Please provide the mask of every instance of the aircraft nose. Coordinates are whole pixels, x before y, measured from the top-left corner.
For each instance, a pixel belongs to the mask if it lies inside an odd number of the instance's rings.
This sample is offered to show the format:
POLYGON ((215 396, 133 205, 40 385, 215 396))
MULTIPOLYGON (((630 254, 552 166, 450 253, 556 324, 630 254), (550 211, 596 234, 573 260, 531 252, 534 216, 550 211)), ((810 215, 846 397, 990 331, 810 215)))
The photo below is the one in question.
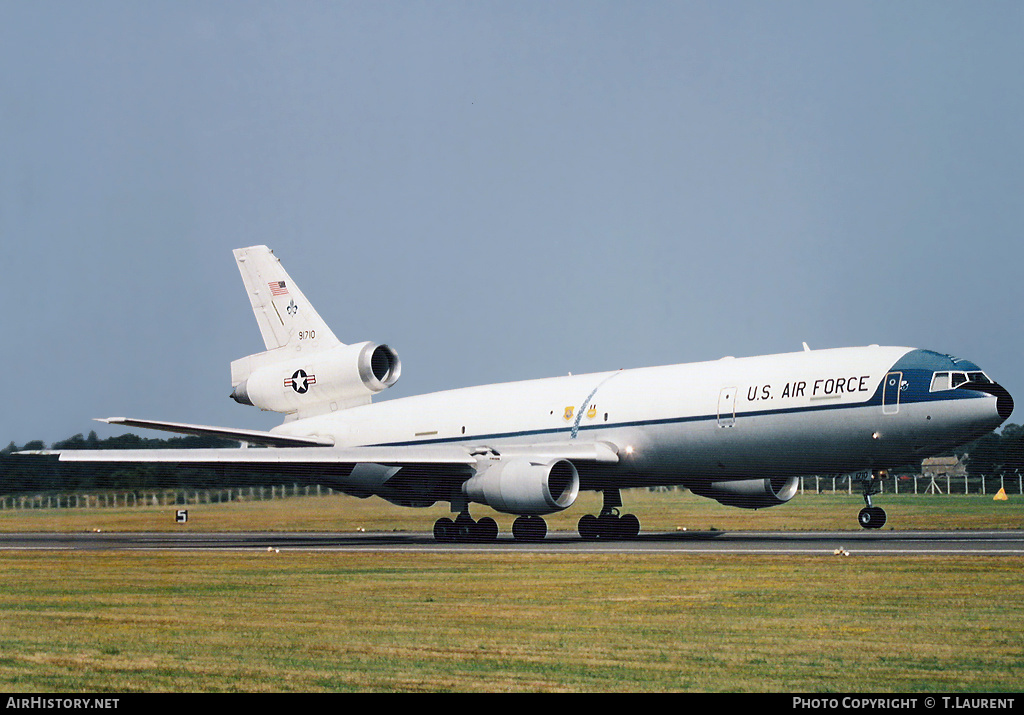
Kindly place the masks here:
POLYGON ((997 398, 997 412, 1002 421, 1008 419, 1014 408, 1014 402, 1012 397, 1006 389, 998 383, 992 382, 981 384, 974 381, 963 386, 969 389, 987 393, 997 398))
POLYGON ((997 398, 997 411, 1002 420, 1008 419, 1014 408, 1014 402, 1012 397, 1007 390, 997 383, 993 386, 998 390, 993 393, 997 398))

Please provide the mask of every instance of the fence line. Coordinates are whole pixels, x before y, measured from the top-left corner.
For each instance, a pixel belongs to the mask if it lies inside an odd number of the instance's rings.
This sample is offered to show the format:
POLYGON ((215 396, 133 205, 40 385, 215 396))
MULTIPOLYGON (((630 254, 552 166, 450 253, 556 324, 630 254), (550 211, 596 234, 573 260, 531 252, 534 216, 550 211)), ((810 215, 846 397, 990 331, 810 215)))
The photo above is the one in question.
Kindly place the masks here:
POLYGON ((144 490, 62 493, 48 493, 0 495, 0 511, 16 509, 69 509, 164 506, 259 501, 307 496, 319 496, 335 494, 335 490, 319 485, 303 485, 293 484, 255 487, 204 490, 188 489, 162 490, 144 490))
MULTIPOLYGON (((1012 475, 986 476, 975 476, 942 474, 933 477, 920 475, 890 475, 880 481, 881 493, 958 495, 977 494, 982 495, 995 494, 1000 490, 1007 494, 1024 494, 1024 475, 1017 473, 1012 475)), ((855 479, 848 476, 829 475, 801 477, 800 493, 819 493, 844 492, 848 494, 861 493, 855 479)))

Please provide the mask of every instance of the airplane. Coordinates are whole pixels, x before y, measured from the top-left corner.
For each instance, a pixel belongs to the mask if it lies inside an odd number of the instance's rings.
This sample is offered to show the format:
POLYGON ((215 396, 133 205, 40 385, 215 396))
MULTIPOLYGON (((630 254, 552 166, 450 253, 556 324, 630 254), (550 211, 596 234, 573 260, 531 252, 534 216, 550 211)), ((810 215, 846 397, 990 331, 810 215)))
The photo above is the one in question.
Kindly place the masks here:
POLYGON ((62 462, 149 463, 189 466, 218 466, 241 471, 277 470, 360 497, 377 496, 402 506, 425 507, 448 501, 453 518, 438 518, 432 532, 438 541, 493 541, 500 531, 493 517, 472 518, 469 505, 478 503, 515 517, 511 533, 516 540, 543 540, 548 529, 543 517, 570 508, 583 489, 603 493, 601 512, 580 517, 577 531, 583 539, 635 538, 641 531, 638 517, 622 513, 622 489, 678 485, 728 506, 756 509, 785 504, 795 496, 802 474, 859 474, 865 506, 857 515, 860 526, 876 530, 886 523, 885 511, 871 502, 887 469, 948 450, 992 431, 1011 416, 1013 397, 972 362, 935 351, 878 345, 797 352, 502 383, 373 402, 371 398, 393 386, 401 375, 401 361, 392 347, 371 342, 341 343, 267 246, 254 246, 233 251, 267 350, 231 362, 232 398, 239 403, 284 414, 284 422, 268 432, 119 417, 101 419, 109 424, 236 439, 244 448, 176 450, 67 450, 56 452, 62 462))

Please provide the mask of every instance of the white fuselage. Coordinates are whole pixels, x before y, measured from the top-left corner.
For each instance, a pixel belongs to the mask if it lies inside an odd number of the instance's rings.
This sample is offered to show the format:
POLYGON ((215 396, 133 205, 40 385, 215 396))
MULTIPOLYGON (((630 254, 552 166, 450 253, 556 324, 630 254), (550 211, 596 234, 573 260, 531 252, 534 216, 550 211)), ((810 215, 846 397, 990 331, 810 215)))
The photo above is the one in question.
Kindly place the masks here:
POLYGON ((893 466, 937 452, 990 431, 1001 422, 993 397, 984 394, 971 399, 900 400, 907 386, 885 393, 882 381, 912 348, 871 346, 813 351, 579 375, 473 387, 381 402, 285 423, 273 431, 285 435, 330 437, 338 447, 443 443, 493 447, 581 441, 610 443, 618 452, 618 464, 582 474, 584 488, 601 488, 613 482, 620 487, 853 471, 893 466))

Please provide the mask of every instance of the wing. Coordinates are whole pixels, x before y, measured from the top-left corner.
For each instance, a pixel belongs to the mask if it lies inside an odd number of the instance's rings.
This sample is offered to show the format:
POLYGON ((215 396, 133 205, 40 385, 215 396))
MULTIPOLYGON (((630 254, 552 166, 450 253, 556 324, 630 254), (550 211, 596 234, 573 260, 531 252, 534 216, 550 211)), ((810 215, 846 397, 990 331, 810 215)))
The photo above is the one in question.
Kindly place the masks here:
POLYGON ((265 449, 150 449, 128 450, 72 450, 23 452, 18 453, 57 456, 61 462, 197 464, 272 465, 290 466, 309 465, 377 464, 385 466, 442 465, 477 468, 482 463, 504 459, 519 458, 537 462, 546 462, 558 459, 587 462, 618 463, 617 449, 608 442, 577 443, 579 442, 500 447, 428 444, 424 445, 333 447, 289 447, 265 449))
POLYGON ((282 477, 307 484, 320 484, 360 497, 376 495, 403 506, 425 506, 463 494, 507 513, 531 513, 539 509, 558 510, 571 505, 579 486, 576 464, 613 465, 618 461, 618 449, 608 442, 576 442, 510 446, 443 444, 350 447, 292 447, 270 448, 118 450, 74 450, 22 452, 18 454, 46 455, 63 463, 96 466, 124 464, 163 466, 168 469, 211 469, 222 479, 238 486, 274 483, 282 477), (571 484, 560 484, 561 491, 573 495, 559 502, 549 498, 548 480, 555 465, 570 463, 571 484))
POLYGON ((235 465, 298 467, 296 466, 376 464, 391 466, 402 466, 416 464, 445 464, 455 466, 473 466, 477 460, 464 449, 432 446, 428 448, 404 447, 374 447, 340 448, 326 447, 291 447, 264 449, 239 449, 235 448, 215 449, 65 450, 33 452, 35 454, 58 455, 61 462, 204 465, 226 464, 235 465))

